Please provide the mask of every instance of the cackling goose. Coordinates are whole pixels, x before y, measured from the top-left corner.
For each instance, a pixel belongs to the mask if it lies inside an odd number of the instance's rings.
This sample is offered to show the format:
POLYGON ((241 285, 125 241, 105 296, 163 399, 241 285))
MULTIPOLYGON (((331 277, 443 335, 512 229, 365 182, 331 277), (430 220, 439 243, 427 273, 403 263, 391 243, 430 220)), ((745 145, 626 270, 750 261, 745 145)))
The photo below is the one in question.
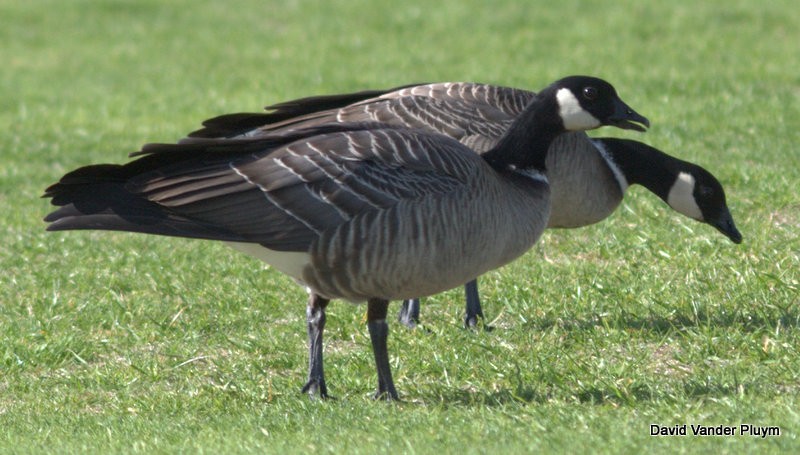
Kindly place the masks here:
POLYGON ((134 155, 139 158, 124 165, 105 164, 82 167, 67 174, 44 192, 58 208, 45 218, 51 231, 85 229, 114 230, 223 241, 269 263, 308 288, 309 377, 303 391, 327 397, 322 358, 322 338, 325 322, 325 308, 331 298, 368 302, 367 318, 378 378, 376 398, 397 399, 387 352, 388 325, 386 319, 389 300, 431 295, 459 285, 520 256, 534 244, 544 230, 549 216, 549 185, 543 172, 550 143, 564 131, 596 128, 604 124, 642 131, 649 122, 622 102, 611 85, 595 77, 575 76, 557 81, 534 96, 494 146, 481 156, 446 135, 377 123, 337 123, 246 139, 197 139, 185 144, 150 144, 134 155))
MULTIPOLYGON (((562 135, 555 139, 546 160, 547 173, 551 189, 551 211, 548 228, 576 228, 596 223, 606 218, 619 206, 628 187, 634 184, 642 185, 658 196, 679 213, 713 226, 737 245, 742 239, 727 206, 724 190, 718 180, 702 167, 673 157, 643 143, 631 140, 608 138, 591 139, 582 131, 562 135)), ((305 98, 268 106, 272 112, 228 114, 205 121, 203 129, 193 132, 185 141, 209 137, 253 137, 275 131, 306 127, 326 122, 374 121, 439 132, 451 136, 480 153, 490 149, 534 96, 534 92, 513 88, 473 83, 454 82, 403 86, 392 89, 305 98)), ((472 281, 465 286, 467 299, 465 325, 474 326, 482 313, 476 282, 472 281)), ((412 327, 418 319, 419 301, 415 299, 403 302, 399 320, 412 327)))

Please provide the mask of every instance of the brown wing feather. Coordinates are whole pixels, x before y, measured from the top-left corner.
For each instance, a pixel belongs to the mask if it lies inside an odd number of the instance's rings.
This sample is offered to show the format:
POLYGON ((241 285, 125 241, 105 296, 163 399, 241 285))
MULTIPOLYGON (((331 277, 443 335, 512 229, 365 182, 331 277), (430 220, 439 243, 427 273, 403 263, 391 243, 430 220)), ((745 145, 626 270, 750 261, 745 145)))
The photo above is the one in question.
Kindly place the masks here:
POLYGON ((267 107, 274 112, 264 113, 244 113, 224 115, 204 122, 205 128, 191 133, 185 142, 190 142, 199 137, 248 137, 271 133, 283 129, 294 129, 318 125, 331 122, 375 121, 387 124, 418 128, 446 134, 472 147, 478 145, 477 151, 481 152, 489 149, 509 126, 511 122, 535 96, 533 92, 506 87, 471 83, 438 83, 434 84, 414 85, 383 91, 369 91, 347 94, 305 98, 277 104, 267 107))
POLYGON ((472 176, 480 159, 456 142, 446 137, 399 129, 363 129, 343 132, 320 134, 275 147, 276 139, 207 141, 205 148, 197 144, 150 147, 146 155, 126 165, 107 165, 86 167, 69 174, 45 193, 57 205, 64 206, 47 217, 51 230, 80 229, 111 229, 198 238, 259 243, 278 250, 305 251, 321 232, 336 227, 357 215, 393 206, 399 202, 453 191, 472 176))

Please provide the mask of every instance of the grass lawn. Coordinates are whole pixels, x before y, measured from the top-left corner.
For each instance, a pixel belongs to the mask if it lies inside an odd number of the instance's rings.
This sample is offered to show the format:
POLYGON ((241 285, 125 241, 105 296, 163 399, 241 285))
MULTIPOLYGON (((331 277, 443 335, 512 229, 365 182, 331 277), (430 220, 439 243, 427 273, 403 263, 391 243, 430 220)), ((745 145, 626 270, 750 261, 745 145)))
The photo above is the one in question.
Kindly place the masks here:
POLYGON ((800 447, 800 57, 800 11, 794 1, 576 1, 312 1, 0 0, 0 340, 0 453, 207 453, 268 452, 407 453, 634 452, 797 452, 800 447), (96 162, 123 162, 145 142, 177 140, 208 117, 308 95, 388 87, 412 82, 458 80, 489 82, 537 90, 561 76, 582 73, 603 76, 618 88, 622 97, 654 123, 646 135, 606 128, 591 135, 632 137, 706 167, 721 180, 745 243, 734 245, 713 229, 677 215, 641 187, 632 188, 621 208, 604 223, 582 229, 551 231, 523 258, 482 278, 480 287, 493 332, 462 330, 463 294, 455 290, 423 300, 423 331, 393 326, 389 348, 401 403, 388 405, 370 400, 376 381, 363 306, 331 304, 326 331, 326 372, 333 401, 314 402, 299 393, 307 370, 304 291, 279 273, 218 243, 105 232, 45 233, 42 218, 51 208, 40 196, 44 188, 75 167, 96 162), (776 437, 650 437, 650 425, 755 425, 781 428, 776 437))

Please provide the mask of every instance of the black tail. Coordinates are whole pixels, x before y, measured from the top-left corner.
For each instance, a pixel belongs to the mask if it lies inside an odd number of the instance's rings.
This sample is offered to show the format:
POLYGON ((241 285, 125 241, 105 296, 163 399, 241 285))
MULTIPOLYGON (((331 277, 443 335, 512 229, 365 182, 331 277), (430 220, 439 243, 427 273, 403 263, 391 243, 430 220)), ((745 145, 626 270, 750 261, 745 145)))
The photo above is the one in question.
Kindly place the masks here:
POLYGON ((86 166, 67 173, 59 181, 46 189, 43 197, 51 198, 51 203, 59 208, 45 217, 49 231, 91 229, 125 231, 182 237, 232 241, 248 241, 241 235, 193 218, 188 214, 181 214, 165 206, 152 201, 138 191, 141 182, 159 178, 165 174, 188 173, 211 169, 229 169, 230 163, 264 157, 283 145, 317 135, 363 129, 392 127, 374 123, 353 124, 330 124, 251 139, 199 139, 191 143, 177 144, 148 144, 132 155, 140 158, 123 165, 103 164, 86 166))
POLYGON ((51 203, 59 208, 45 217, 44 221, 50 223, 48 231, 97 229, 135 232, 182 237, 238 241, 244 240, 240 236, 214 226, 198 222, 171 212, 168 208, 148 200, 142 195, 130 189, 135 180, 154 175, 165 169, 207 167, 219 165, 256 152, 267 153, 277 146, 294 140, 297 134, 250 140, 205 140, 192 144, 147 144, 140 151, 130 155, 142 157, 123 165, 103 164, 86 166, 70 172, 45 190, 43 197, 51 198, 51 203))
POLYGON ((240 237, 212 226, 202 224, 171 213, 163 207, 127 190, 126 183, 130 175, 129 169, 119 165, 94 165, 81 168, 67 174, 57 183, 47 188, 43 197, 50 197, 52 204, 61 207, 45 217, 44 221, 51 223, 47 228, 48 231, 74 230, 112 230, 194 238, 219 239, 242 241, 240 237))

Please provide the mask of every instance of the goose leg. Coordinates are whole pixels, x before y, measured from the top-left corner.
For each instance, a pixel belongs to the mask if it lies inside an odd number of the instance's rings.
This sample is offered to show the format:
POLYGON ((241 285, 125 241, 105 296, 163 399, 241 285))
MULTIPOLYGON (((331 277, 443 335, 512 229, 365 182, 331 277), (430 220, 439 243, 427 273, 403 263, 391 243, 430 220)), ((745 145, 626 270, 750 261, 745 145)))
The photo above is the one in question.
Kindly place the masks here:
POLYGON ((401 307, 398 317, 399 322, 407 327, 412 329, 415 328, 419 321, 420 302, 418 298, 412 299, 404 300, 401 307))
POLYGON ((466 306, 465 327, 470 328, 477 326, 479 315, 482 320, 484 317, 482 310, 478 291, 477 278, 465 284, 466 306))
POLYGON ((323 365, 323 332, 326 320, 325 309, 330 300, 321 297, 313 293, 309 293, 309 298, 307 306, 307 327, 309 342, 309 365, 308 380, 302 389, 302 393, 308 393, 311 397, 328 398, 327 389, 324 376, 323 365))
POLYGON ((388 324, 386 320, 389 301, 381 299, 371 299, 368 301, 367 322, 375 359, 378 378, 378 387, 374 397, 375 399, 398 400, 398 396, 394 386, 390 367, 387 347, 388 329, 388 324))

